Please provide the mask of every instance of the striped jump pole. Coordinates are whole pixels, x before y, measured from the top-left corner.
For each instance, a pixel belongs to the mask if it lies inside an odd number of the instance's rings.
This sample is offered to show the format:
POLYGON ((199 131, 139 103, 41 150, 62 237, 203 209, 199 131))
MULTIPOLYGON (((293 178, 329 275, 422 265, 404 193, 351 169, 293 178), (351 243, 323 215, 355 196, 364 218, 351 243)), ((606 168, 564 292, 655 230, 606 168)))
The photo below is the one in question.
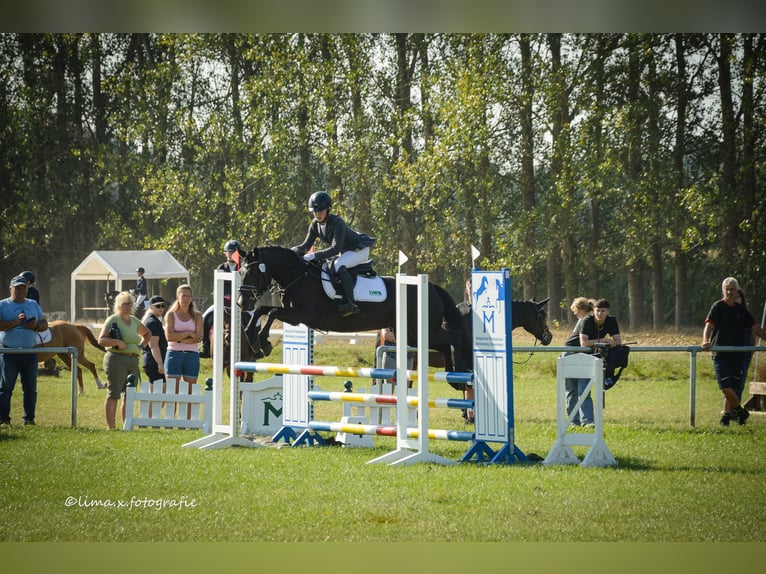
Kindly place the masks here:
MULTIPOLYGON (((305 365, 272 363, 236 362, 235 369, 245 372, 319 376, 331 376, 349 378, 367 378, 397 381, 397 369, 367 368, 350 368, 334 366, 305 365)), ((427 379, 431 382, 441 382, 470 383, 474 377, 471 373, 449 372, 427 373, 427 379)), ((406 377, 411 380, 417 381, 420 375, 418 371, 405 370, 406 377)))
MULTIPOLYGON (((310 421, 309 426, 312 430, 327 432, 337 432, 365 435, 372 435, 394 437, 398 436, 398 425, 375 425, 355 424, 332 422, 310 421)), ((472 441, 474 438, 474 433, 470 431, 442 430, 435 429, 427 429, 428 438, 433 439, 459 441, 472 441)), ((409 438, 419 439, 419 429, 408 427, 406 431, 409 438)))
MULTIPOLYGON (((308 398, 315 401, 346 402, 369 405, 396 405, 398 400, 397 395, 388 395, 365 393, 340 392, 312 391, 308 393, 308 398)), ((473 409, 474 405, 474 400, 447 398, 434 398, 428 400, 428 407, 436 408, 473 409)), ((419 403, 418 397, 407 395, 407 405, 410 407, 417 407, 419 403)))

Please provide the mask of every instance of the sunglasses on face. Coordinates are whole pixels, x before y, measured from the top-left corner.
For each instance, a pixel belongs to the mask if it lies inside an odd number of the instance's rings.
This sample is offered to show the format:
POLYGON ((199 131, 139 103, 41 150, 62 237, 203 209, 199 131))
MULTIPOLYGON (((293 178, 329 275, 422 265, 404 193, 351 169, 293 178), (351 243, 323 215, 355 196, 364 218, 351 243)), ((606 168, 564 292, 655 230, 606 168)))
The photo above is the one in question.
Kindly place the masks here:
POLYGON ((163 309, 167 306, 164 304, 155 304, 151 306, 159 309, 163 309))

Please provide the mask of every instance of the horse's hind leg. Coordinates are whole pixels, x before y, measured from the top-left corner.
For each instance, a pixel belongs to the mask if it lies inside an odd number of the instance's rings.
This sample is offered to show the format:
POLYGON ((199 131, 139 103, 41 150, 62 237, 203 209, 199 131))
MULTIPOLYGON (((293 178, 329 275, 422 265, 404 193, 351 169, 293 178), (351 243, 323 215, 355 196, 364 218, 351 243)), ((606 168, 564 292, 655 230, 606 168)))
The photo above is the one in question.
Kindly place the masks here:
MULTIPOLYGON (((64 353, 58 355, 61 360, 63 361, 67 368, 71 371, 72 368, 71 355, 64 353)), ((79 396, 84 394, 84 388, 82 378, 82 373, 80 369, 78 369, 77 375, 79 391, 78 392, 79 396)))
MULTIPOLYGON (((98 376, 95 365, 86 358, 85 358, 83 354, 78 354, 78 365, 82 365, 90 371, 94 378, 98 389, 102 389, 106 388, 106 385, 102 384, 98 376)), ((82 369, 78 369, 77 376, 78 380, 79 394, 84 395, 84 388, 82 376, 82 369)), ((71 356, 67 354, 58 355, 71 371, 72 366, 71 361, 71 356)))
MULTIPOLYGON (((79 356, 78 362, 89 370, 93 376, 98 389, 104 389, 108 387, 101 382, 97 372, 96 367, 92 362, 85 358, 84 354, 79 356)), ((81 368, 78 371, 78 376, 81 376, 81 368)), ((82 386, 82 382, 80 382, 81 388, 82 386)))

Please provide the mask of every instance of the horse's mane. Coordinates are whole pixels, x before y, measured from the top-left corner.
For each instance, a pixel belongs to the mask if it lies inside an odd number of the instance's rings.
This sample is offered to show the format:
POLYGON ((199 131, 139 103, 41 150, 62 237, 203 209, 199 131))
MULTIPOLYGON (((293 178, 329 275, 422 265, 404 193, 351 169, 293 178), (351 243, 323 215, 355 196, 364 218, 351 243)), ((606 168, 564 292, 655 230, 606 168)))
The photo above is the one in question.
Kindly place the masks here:
POLYGON ((300 259, 299 255, 291 250, 291 248, 280 245, 274 244, 269 244, 265 245, 256 247, 259 254, 263 252, 275 254, 289 253, 295 256, 296 259, 300 259))

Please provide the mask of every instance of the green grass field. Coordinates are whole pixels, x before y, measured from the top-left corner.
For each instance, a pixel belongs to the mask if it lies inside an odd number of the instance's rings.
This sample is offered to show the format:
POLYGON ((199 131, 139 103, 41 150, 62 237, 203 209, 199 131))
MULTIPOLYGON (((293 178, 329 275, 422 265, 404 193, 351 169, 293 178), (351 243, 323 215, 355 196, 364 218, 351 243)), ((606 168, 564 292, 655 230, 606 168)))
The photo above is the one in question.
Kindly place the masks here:
MULTIPOLYGON (((129 432, 105 430, 103 411, 104 394, 85 373, 86 395, 78 399, 77 428, 70 428, 70 383, 68 370, 57 377, 40 376, 37 427, 21 427, 21 385, 13 395, 12 428, 0 428, 0 509, 0 542, 84 541, 165 542, 215 541, 242 542, 576 542, 593 541, 666 542, 762 542, 766 537, 766 510, 762 503, 764 492, 766 415, 754 413, 745 426, 719 427, 721 396, 714 381, 709 355, 699 356, 695 427, 690 426, 689 358, 685 353, 635 353, 619 385, 606 394, 605 440, 619 464, 616 468, 528 465, 489 466, 465 464, 451 466, 417 465, 400 468, 365 463, 395 448, 394 438, 375 437, 375 449, 354 449, 341 447, 189 449, 182 445, 204 435, 197 431, 140 429, 129 432)), ((515 442, 524 453, 546 456, 556 439, 555 353, 535 353, 532 357, 514 356, 515 442)), ((316 347, 316 363, 359 367, 372 364, 373 346, 327 343, 316 347)), ((431 428, 466 429, 458 410, 433 409, 431 428)), ((467 449, 467 443, 431 441, 431 451, 456 461, 467 449)), ((316 419, 340 420, 340 404, 317 403, 316 419)), ((431 396, 459 397, 446 383, 431 383, 431 396)), ((342 390, 343 378, 316 379, 323 389, 342 390)), ((685 338, 670 344, 697 344, 699 333, 685 338)), ((210 375, 210 361, 204 361, 201 380, 210 375)), ((88 355, 101 365, 100 353, 89 350, 88 355)), ((277 345, 271 359, 278 362, 282 349, 277 345)), ((516 345, 531 344, 522 337, 516 337, 516 345)), ((574 448, 580 458, 586 447, 574 448)))

